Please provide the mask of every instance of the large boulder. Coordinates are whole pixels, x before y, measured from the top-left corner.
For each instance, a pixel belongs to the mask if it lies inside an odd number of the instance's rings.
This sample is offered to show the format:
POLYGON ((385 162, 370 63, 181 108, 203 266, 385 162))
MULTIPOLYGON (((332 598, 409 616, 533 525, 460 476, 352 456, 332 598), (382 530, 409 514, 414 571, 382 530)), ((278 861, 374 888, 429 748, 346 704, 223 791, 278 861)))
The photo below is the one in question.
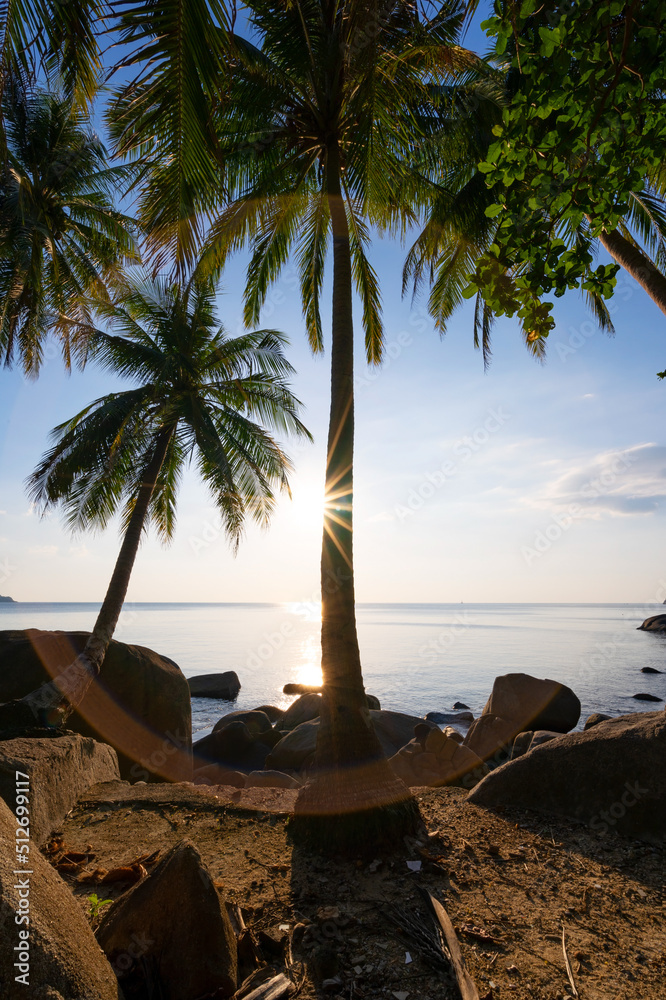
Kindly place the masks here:
POLYGON ((292 770, 298 770, 308 765, 314 756, 319 725, 319 719, 303 723, 287 734, 271 751, 265 761, 266 768, 279 771, 292 770))
POLYGON ((109 746, 76 734, 43 738, 17 738, 0 742, 0 795, 11 808, 16 804, 16 772, 29 775, 30 786, 33 791, 30 804, 30 838, 38 845, 44 844, 53 830, 57 828, 82 794, 96 783, 120 779, 116 752, 109 746))
POLYGON ((387 710, 374 711, 370 710, 370 716, 374 727, 385 754, 388 758, 412 739, 417 725, 426 726, 430 729, 438 729, 436 725, 421 718, 398 712, 387 710))
POLYGON ((226 672, 202 674, 191 677, 187 680, 191 696, 195 697, 218 698, 224 700, 235 700, 241 688, 241 683, 235 671, 226 671, 226 672))
POLYGON ((666 631, 666 614, 661 614, 659 615, 653 616, 647 619, 639 626, 637 630, 656 631, 661 632, 666 631))
POLYGON ((150 875, 122 895, 106 912, 97 933, 99 943, 116 970, 121 984, 127 983, 127 993, 156 996, 164 1000, 198 1000, 204 996, 229 997, 235 992, 237 985, 237 954, 236 941, 226 910, 224 896, 209 874, 196 847, 190 841, 184 840, 175 845, 164 857, 150 875), (150 974, 150 980, 146 981, 146 969, 150 974))
POLYGON ((496 677, 491 695, 483 710, 482 715, 492 715, 519 725, 518 731, 537 730, 547 730, 565 733, 576 727, 580 717, 581 707, 579 699, 571 689, 553 680, 536 678, 523 673, 513 673, 496 677))
POLYGON ((627 715, 601 722, 587 731, 561 735, 495 770, 476 786, 469 796, 469 802, 491 808, 498 806, 537 810, 584 822, 599 833, 617 832, 631 838, 663 843, 666 837, 666 714, 661 711, 627 715))
POLYGON ((220 785, 243 788, 246 782, 246 776, 244 773, 226 768, 218 764, 213 763, 204 766, 195 770, 193 776, 193 783, 204 785, 220 785))
POLYGON ((422 734, 401 748, 389 761, 394 772, 408 787, 423 786, 438 787, 446 785, 460 785, 471 789, 489 770, 475 754, 449 735, 437 728, 422 734))
POLYGON ((482 760, 488 761, 492 767, 503 763, 509 758, 514 738, 523 730, 519 723, 506 720, 492 714, 483 714, 471 724, 463 743, 482 760))
POLYGON ((122 1000, 122 993, 110 964, 97 943, 80 905, 65 884, 41 854, 36 844, 28 842, 29 854, 16 854, 16 818, 4 802, 0 801, 0 960, 0 996, 5 1000, 39 1000, 48 996, 47 986, 66 1000, 122 1000), (26 912, 30 923, 16 923, 26 912), (29 857, 29 864, 21 865, 18 857, 29 857), (15 874, 24 867, 30 874, 15 874))
POLYGON ((263 712, 270 720, 272 724, 279 722, 282 718, 285 710, 273 705, 262 705, 252 710, 254 711, 263 712))
MULTIPOLYGON (((173 661, 145 647, 130 645, 112 640, 102 665, 101 673, 67 723, 69 729, 112 746, 117 752, 121 776, 126 780, 190 780, 192 771, 191 754, 191 713, 189 689, 184 675, 173 661)), ((52 632, 31 629, 23 631, 0 631, 0 703, 22 697, 64 671, 77 658, 90 634, 86 632, 52 632)))
POLYGON ((281 730, 292 730, 301 724, 312 720, 320 716, 322 698, 320 694, 314 693, 307 693, 301 695, 284 713, 279 725, 281 730))
POLYGON ((193 755, 195 770, 203 767, 210 763, 218 764, 228 768, 241 771, 246 773, 263 767, 270 748, 269 744, 263 742, 262 736, 257 736, 243 721, 233 720, 226 725, 197 741, 193 746, 193 755))
MULTIPOLYGON (((297 770, 308 765, 314 756, 319 724, 319 719, 315 719, 298 726, 284 737, 273 749, 265 763, 267 768, 279 770, 297 770)), ((389 758, 413 738, 416 726, 421 725, 428 729, 438 729, 435 725, 420 718, 402 713, 384 710, 371 710, 369 713, 384 754, 389 758)))
POLYGON ((270 732, 272 728, 272 724, 270 719, 266 713, 260 710, 251 710, 249 711, 237 711, 229 713, 221 718, 213 727, 213 732, 217 732, 227 727, 234 722, 240 722, 244 724, 253 736, 258 736, 270 732))

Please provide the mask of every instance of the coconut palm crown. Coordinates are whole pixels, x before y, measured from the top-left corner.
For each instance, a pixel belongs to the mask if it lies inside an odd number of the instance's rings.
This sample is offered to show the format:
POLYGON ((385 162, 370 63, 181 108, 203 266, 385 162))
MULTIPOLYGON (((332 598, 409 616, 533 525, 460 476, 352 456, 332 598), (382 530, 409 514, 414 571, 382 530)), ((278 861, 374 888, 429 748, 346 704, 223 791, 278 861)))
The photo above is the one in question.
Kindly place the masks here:
POLYGON ((427 19, 413 3, 306 0, 287 5, 251 0, 246 7, 258 40, 256 46, 234 35, 228 99, 218 107, 215 121, 224 170, 224 190, 231 203, 209 230, 208 258, 216 264, 246 244, 251 252, 245 296, 245 320, 249 327, 257 324, 269 288, 291 256, 296 261, 307 334, 312 351, 322 351, 324 340, 320 309, 326 260, 332 248, 331 402, 327 454, 324 524, 321 567, 323 698, 316 761, 318 773, 299 796, 299 815, 325 816, 312 825, 312 840, 342 846, 358 843, 354 824, 328 820, 359 809, 377 818, 377 829, 391 837, 415 822, 413 809, 399 807, 408 795, 387 766, 367 712, 356 627, 352 540, 354 407, 354 354, 353 291, 359 294, 367 362, 381 362, 384 342, 379 283, 367 254, 373 227, 400 237, 418 217, 429 196, 423 172, 435 168, 428 139, 437 125, 437 84, 478 60, 456 44, 465 16, 465 5, 457 2, 432 5, 427 19), (397 823, 388 820, 386 809, 392 810, 397 823))
POLYGON ((90 637, 74 666, 74 681, 55 682, 26 697, 34 716, 50 723, 65 719, 99 671, 123 604, 141 538, 151 520, 166 541, 173 536, 178 486, 186 464, 193 460, 219 511, 222 525, 233 546, 237 546, 247 517, 266 525, 280 490, 288 490, 289 460, 269 431, 311 438, 298 415, 301 404, 287 385, 293 371, 283 352, 284 336, 272 330, 255 331, 233 338, 226 336, 215 317, 215 290, 212 281, 195 273, 185 284, 129 276, 125 292, 116 301, 97 303, 96 310, 112 330, 88 330, 89 353, 104 369, 138 383, 134 387, 107 394, 52 431, 55 442, 28 481, 31 497, 42 510, 61 505, 71 528, 103 527, 120 512, 123 540, 109 587, 90 637), (68 705, 62 700, 66 688, 68 705))
POLYGON ((79 331, 91 321, 87 303, 92 292, 98 297, 108 296, 108 283, 120 276, 121 265, 138 260, 131 221, 113 206, 119 184, 128 178, 128 167, 109 166, 105 147, 90 127, 87 117, 69 99, 47 92, 32 93, 19 89, 5 95, 6 156, 0 167, 0 357, 7 365, 18 359, 27 373, 38 373, 47 334, 54 333, 60 342, 68 368, 73 355, 83 359, 86 344, 79 331))

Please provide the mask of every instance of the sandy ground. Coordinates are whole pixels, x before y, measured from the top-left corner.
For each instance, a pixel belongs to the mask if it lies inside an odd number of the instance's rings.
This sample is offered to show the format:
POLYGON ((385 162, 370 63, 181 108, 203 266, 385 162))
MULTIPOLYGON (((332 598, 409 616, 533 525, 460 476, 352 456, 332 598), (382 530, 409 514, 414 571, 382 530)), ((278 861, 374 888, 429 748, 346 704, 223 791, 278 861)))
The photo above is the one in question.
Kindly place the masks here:
POLYGON ((466 803, 462 789, 421 789, 417 793, 427 832, 421 842, 400 843, 390 857, 330 861, 293 846, 288 837, 288 816, 296 793, 268 789, 238 790, 220 787, 205 790, 191 785, 132 786, 117 781, 91 790, 64 822, 61 833, 65 847, 94 854, 81 868, 61 871, 88 912, 90 893, 115 900, 131 883, 88 880, 166 848, 187 837, 196 845, 215 880, 223 884, 229 903, 238 905, 268 972, 284 972, 294 982, 298 997, 387 998, 398 1000, 439 1000, 459 997, 441 950, 422 890, 432 893, 446 908, 458 934, 464 959, 482 999, 551 1000, 578 995, 584 1000, 663 1000, 666 995, 666 925, 664 903, 664 850, 529 813, 492 813, 466 803), (568 977, 562 943, 563 927, 574 987, 568 977))

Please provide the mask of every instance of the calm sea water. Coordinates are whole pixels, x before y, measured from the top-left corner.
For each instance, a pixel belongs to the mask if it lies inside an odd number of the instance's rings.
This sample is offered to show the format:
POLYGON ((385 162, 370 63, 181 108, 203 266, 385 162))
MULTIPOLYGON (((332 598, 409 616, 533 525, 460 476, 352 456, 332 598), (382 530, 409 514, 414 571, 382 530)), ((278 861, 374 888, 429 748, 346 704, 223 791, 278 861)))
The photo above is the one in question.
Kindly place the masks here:
MULTIPOLYGON (((431 710, 448 711, 456 700, 464 702, 476 715, 481 711, 497 674, 520 671, 566 683, 574 689, 583 704, 582 721, 594 710, 617 714, 660 707, 632 700, 634 693, 647 692, 666 699, 666 675, 641 674, 640 667, 651 666, 666 672, 666 634, 637 632, 636 628, 647 616, 661 612, 657 604, 360 604, 357 614, 366 690, 378 696, 384 708, 422 715, 431 710)), ((115 636, 121 641, 148 646, 176 661, 186 675, 234 669, 243 687, 235 704, 205 699, 193 699, 193 730, 203 736, 228 711, 270 704, 286 707, 293 699, 282 694, 285 682, 319 683, 319 624, 316 606, 297 604, 136 604, 126 605, 115 636)), ((93 626, 98 604, 21 603, 0 606, 0 629, 44 628, 89 630, 93 626)))

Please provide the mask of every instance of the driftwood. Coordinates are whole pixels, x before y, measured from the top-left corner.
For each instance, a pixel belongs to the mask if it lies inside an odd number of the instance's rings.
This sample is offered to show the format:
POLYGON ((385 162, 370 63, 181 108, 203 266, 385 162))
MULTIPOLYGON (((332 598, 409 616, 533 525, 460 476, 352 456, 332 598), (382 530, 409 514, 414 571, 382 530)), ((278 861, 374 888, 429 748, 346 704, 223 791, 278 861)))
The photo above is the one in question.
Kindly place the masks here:
POLYGON ((432 895, 428 894, 430 902, 443 933, 449 953, 451 962, 463 1000, 479 1000, 479 994, 475 984, 468 972, 464 962, 457 937, 450 919, 444 907, 432 895))

